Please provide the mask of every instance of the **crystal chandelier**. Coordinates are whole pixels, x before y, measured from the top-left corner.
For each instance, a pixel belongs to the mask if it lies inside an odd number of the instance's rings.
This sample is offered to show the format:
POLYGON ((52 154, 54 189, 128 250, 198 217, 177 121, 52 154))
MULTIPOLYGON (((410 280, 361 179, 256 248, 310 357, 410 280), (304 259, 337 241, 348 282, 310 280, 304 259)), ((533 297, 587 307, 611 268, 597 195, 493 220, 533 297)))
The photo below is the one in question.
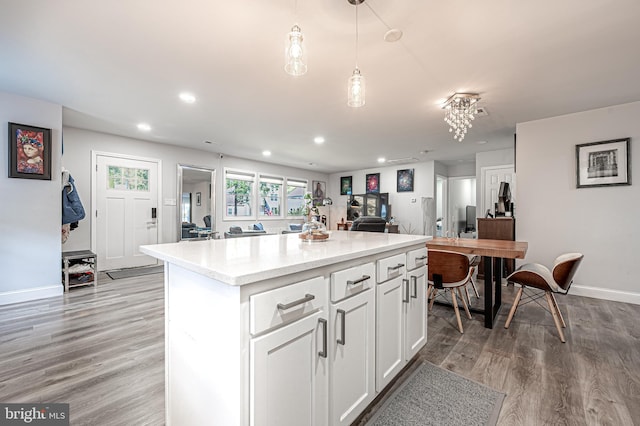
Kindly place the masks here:
POLYGON ((358 67, 358 5, 364 2, 364 0, 348 0, 349 4, 355 5, 356 13, 355 25, 356 33, 355 43, 356 57, 356 65, 352 75, 349 79, 348 84, 348 106, 353 107, 362 107, 365 103, 365 79, 362 75, 358 67))
POLYGON ((476 105, 480 98, 478 94, 470 93, 454 93, 444 104, 442 107, 445 111, 445 116, 444 120, 450 127, 449 132, 454 133, 454 139, 460 142, 464 139, 468 129, 472 127, 471 122, 475 119, 476 109, 476 105))

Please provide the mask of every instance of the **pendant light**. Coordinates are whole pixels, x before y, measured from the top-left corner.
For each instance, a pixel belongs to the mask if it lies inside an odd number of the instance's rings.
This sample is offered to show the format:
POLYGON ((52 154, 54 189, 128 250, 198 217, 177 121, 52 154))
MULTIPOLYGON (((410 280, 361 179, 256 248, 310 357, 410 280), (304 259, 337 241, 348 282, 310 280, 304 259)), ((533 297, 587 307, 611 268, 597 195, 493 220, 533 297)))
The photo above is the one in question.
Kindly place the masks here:
MULTIPOLYGON (((288 34, 288 39, 285 51, 285 71, 292 76, 299 76, 304 75, 307 71, 307 66, 304 61, 303 35, 300 26, 295 23, 288 34)), ((297 16, 297 0, 295 6, 295 12, 297 16)))
POLYGON ((356 35, 355 39, 356 43, 356 64, 353 73, 348 82, 348 106, 353 107, 362 107, 365 103, 365 79, 358 67, 358 5, 364 2, 364 0, 348 0, 349 3, 356 6, 356 21, 355 25, 356 29, 356 35))

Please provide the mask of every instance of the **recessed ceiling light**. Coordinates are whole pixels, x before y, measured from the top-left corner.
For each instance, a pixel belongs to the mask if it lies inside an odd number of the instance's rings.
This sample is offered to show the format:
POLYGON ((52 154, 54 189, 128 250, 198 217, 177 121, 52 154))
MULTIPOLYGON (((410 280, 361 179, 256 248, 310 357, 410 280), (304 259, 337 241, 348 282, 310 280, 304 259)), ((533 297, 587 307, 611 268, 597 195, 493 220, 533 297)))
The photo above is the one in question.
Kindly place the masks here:
POLYGON ((387 160, 383 157, 378 158, 378 163, 383 163, 387 160))
POLYGON ((487 142, 488 141, 480 140, 482 141, 477 141, 477 144, 486 144, 487 142))
POLYGON ((188 103, 194 103, 196 100, 195 96, 192 94, 187 92, 183 92, 179 94, 179 97, 183 102, 188 103))
POLYGON ((137 128, 141 131, 145 131, 147 132, 151 130, 151 126, 149 124, 145 123, 139 123, 137 126, 137 128))
POLYGON ((314 138, 314 142, 317 144, 321 144, 325 142, 325 138, 321 136, 318 136, 314 138))
POLYGON ((262 152, 263 156, 267 156, 265 157, 271 156, 271 152, 269 150, 265 150, 262 152))

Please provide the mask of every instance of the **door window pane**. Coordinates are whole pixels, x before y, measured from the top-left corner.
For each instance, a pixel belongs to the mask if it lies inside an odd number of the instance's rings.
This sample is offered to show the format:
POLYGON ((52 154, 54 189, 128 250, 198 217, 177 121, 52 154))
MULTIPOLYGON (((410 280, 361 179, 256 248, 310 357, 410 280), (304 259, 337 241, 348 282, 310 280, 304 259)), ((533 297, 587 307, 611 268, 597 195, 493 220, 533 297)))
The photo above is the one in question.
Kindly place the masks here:
POLYGON ((140 191, 149 192, 149 169, 129 168, 109 165, 108 168, 108 177, 107 181, 108 189, 134 191, 140 191))

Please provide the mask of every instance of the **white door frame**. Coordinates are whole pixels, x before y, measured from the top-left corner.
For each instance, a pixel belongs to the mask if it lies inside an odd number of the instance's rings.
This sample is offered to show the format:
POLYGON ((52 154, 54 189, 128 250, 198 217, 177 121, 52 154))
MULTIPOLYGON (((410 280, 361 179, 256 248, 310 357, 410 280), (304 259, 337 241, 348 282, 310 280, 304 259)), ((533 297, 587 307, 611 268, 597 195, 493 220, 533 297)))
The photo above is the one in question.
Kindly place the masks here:
MULTIPOLYGON (((480 198, 481 210, 476 209, 476 214, 478 218, 485 217, 487 207, 483 204, 485 203, 486 187, 486 175, 487 171, 499 169, 505 169, 510 168, 514 170, 514 176, 515 174, 515 169, 514 164, 506 164, 502 165, 490 166, 481 167, 480 176, 481 174, 481 189, 480 198)), ((478 200, 476 200, 476 204, 478 204, 478 200)), ((493 206, 488 207, 492 208, 493 206)))
POLYGON ((112 157, 122 159, 126 159, 156 163, 158 168, 157 179, 157 197, 158 203, 157 214, 157 220, 158 244, 162 243, 162 223, 163 219, 162 208, 162 200, 161 196, 162 192, 162 160, 156 158, 136 156, 102 151, 96 151, 92 150, 91 153, 92 158, 91 163, 91 250, 97 254, 97 221, 95 220, 97 216, 97 181, 96 176, 97 160, 98 156, 112 157))

